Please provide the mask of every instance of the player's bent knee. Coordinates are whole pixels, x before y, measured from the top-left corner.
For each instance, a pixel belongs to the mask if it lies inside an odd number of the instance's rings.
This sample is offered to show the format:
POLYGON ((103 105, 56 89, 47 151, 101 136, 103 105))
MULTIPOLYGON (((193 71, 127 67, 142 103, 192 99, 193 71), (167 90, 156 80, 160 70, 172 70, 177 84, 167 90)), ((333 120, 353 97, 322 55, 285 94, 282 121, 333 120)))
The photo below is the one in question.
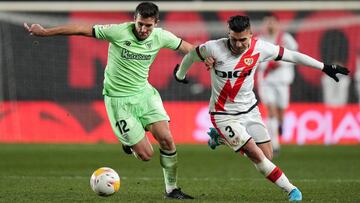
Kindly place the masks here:
POLYGON ((159 141, 160 147, 161 149, 169 151, 174 151, 176 150, 174 142, 172 138, 173 137, 170 137, 166 138, 162 140, 159 141))
POLYGON ((154 152, 153 152, 152 148, 150 149, 143 150, 136 152, 135 150, 135 154, 137 158, 143 161, 150 161, 153 156, 154 152))
POLYGON ((252 162, 257 163, 261 162, 265 157, 265 156, 261 149, 257 146, 253 140, 251 140, 242 148, 247 156, 252 162))
POLYGON ((145 161, 150 161, 153 155, 153 153, 141 153, 137 154, 137 156, 140 160, 145 161))

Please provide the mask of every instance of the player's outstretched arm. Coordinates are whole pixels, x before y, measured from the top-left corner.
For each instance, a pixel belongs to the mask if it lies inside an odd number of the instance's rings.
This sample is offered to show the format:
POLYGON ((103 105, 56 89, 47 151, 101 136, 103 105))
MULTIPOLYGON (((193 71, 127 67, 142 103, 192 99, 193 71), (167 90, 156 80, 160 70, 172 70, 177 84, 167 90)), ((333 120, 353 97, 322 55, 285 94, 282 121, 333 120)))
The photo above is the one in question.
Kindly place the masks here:
MULTIPOLYGON (((195 48, 196 48, 195 46, 183 40, 181 46, 180 44, 179 50, 181 53, 186 54, 188 53, 195 48)), ((207 68, 207 70, 209 70, 214 66, 215 62, 214 58, 212 57, 206 57, 204 61, 205 65, 207 68)))
POLYGON ((63 25, 50 28, 45 28, 43 27, 39 24, 31 24, 30 27, 27 23, 23 23, 25 28, 30 34, 31 35, 44 37, 48 36, 65 35, 79 35, 91 37, 93 35, 92 32, 93 27, 94 26, 85 24, 83 25, 73 25, 71 24, 67 25, 63 25))
POLYGON ((187 84, 188 82, 187 78, 186 80, 186 75, 192 64, 197 61, 202 61, 198 56, 194 48, 189 53, 185 55, 180 65, 177 64, 175 68, 173 73, 176 80, 176 81, 187 84))
POLYGON ((350 71, 346 68, 339 65, 333 64, 325 64, 309 56, 296 51, 292 51, 285 48, 284 53, 282 59, 283 61, 292 62, 297 64, 301 64, 307 66, 308 66, 322 70, 325 73, 332 78, 337 82, 339 81, 338 76, 337 78, 336 74, 348 75, 350 71))
POLYGON ((191 50, 195 48, 195 46, 191 44, 184 40, 182 40, 180 47, 178 49, 182 54, 186 54, 190 52, 191 50))
POLYGON ((178 64, 177 63, 174 69, 173 74, 173 75, 176 81, 180 83, 188 84, 189 82, 187 78, 185 76, 183 79, 179 79, 177 75, 177 74, 179 70, 180 65, 178 64))

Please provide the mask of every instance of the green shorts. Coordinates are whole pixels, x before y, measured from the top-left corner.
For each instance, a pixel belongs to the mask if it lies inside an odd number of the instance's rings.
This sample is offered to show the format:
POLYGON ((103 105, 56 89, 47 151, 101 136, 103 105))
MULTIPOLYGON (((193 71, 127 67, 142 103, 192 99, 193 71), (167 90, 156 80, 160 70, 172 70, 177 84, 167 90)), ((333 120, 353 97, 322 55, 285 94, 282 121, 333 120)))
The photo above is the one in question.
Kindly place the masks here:
POLYGON ((127 97, 110 97, 105 95, 104 99, 108 117, 110 121, 112 129, 118 138, 121 143, 125 145, 132 146, 139 142, 145 135, 145 130, 146 126, 155 122, 162 121, 169 121, 169 117, 166 112, 163 106, 161 98, 157 90, 151 86, 148 86, 142 93, 127 97))

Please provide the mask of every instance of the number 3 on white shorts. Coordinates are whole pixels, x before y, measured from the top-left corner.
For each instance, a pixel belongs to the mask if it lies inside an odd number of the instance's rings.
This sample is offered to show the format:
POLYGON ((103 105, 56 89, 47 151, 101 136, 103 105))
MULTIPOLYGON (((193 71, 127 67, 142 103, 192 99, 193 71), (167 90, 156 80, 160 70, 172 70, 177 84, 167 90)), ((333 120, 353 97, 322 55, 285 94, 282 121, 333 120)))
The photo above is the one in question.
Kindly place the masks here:
POLYGON ((227 135, 231 138, 235 136, 235 134, 232 128, 230 127, 232 126, 226 126, 225 129, 229 134, 227 135))

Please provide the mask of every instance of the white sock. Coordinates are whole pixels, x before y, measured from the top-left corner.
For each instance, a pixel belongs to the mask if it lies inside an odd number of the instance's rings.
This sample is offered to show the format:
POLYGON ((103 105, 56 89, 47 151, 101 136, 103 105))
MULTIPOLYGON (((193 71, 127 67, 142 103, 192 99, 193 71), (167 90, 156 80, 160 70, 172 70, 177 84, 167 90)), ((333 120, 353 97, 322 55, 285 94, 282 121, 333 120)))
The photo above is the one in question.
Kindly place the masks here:
POLYGON ((283 190, 289 193, 294 189, 296 188, 295 186, 291 184, 287 177, 285 175, 281 170, 280 168, 279 168, 266 158, 264 158, 260 163, 256 164, 255 165, 256 169, 260 172, 268 179, 279 187, 283 190))
POLYGON ((165 185, 165 189, 167 193, 169 193, 173 191, 173 190, 177 188, 177 155, 176 151, 172 151, 162 150, 160 148, 160 163, 163 169, 164 179, 165 185))

